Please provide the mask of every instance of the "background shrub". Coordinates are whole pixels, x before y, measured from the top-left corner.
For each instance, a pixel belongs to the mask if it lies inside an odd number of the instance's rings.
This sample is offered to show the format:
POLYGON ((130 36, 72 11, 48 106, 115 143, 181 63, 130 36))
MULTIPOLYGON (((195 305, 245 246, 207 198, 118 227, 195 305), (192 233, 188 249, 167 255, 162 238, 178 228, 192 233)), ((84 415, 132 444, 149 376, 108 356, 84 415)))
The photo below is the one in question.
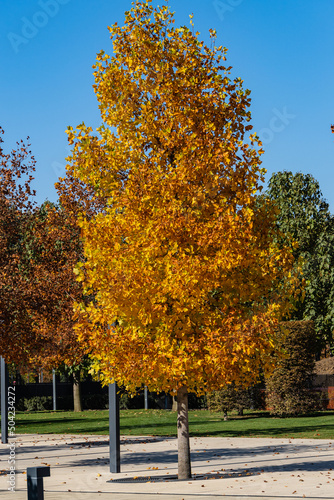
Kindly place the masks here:
POLYGON ((263 390, 261 384, 256 385, 249 388, 244 388, 236 386, 233 384, 229 384, 225 388, 211 393, 207 395, 207 405, 209 410, 213 412, 219 412, 224 413, 225 418, 229 412, 236 410, 240 416, 243 414, 243 410, 248 409, 263 409, 264 405, 263 390))
POLYGON ((23 405, 23 409, 27 411, 39 411, 52 410, 53 406, 53 398, 50 396, 34 396, 36 397, 28 398, 24 398, 23 405))

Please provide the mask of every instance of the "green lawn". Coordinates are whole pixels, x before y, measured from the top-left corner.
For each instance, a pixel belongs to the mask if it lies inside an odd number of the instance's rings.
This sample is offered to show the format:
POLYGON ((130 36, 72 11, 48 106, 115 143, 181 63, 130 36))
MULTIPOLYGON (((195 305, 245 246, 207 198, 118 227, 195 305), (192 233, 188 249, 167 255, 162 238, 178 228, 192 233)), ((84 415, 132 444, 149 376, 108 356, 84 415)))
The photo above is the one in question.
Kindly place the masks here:
MULTIPOLYGON (((190 427, 191 436, 253 437, 312 438, 319 438, 334 439, 334 412, 322 412, 309 416, 283 419, 271 417, 264 412, 260 413, 253 412, 243 417, 232 416, 229 421, 224 421, 222 415, 203 410, 189 411, 190 427)), ((16 433, 49 433, 108 434, 108 410, 91 410, 78 413, 64 411, 50 412, 17 412, 16 417, 16 433)), ((121 410, 121 435, 155 435, 176 436, 176 412, 162 410, 121 410)))

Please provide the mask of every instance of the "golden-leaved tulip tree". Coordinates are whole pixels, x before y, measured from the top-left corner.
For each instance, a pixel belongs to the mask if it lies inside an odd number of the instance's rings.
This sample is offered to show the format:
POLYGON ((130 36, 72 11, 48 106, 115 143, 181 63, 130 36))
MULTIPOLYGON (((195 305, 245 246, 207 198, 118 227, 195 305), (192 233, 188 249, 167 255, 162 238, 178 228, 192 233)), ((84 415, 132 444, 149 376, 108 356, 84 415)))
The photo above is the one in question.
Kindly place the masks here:
POLYGON ((154 10, 150 2, 138 2, 126 16, 123 28, 116 24, 109 28, 113 42, 113 56, 99 53, 95 67, 95 88, 103 123, 95 133, 83 124, 67 131, 73 148, 68 167, 71 173, 108 200, 105 208, 93 217, 80 216, 86 261, 76 267, 77 278, 84 283, 85 293, 94 297, 89 306, 77 305, 78 323, 81 340, 88 345, 105 382, 116 381, 133 392, 144 383, 151 390, 176 393, 178 404, 179 479, 190 477, 187 393, 217 389, 231 382, 251 383, 261 369, 270 369, 275 341, 274 326, 280 314, 286 310, 293 283, 282 279, 289 274, 292 262, 291 251, 274 247, 275 215, 270 205, 256 202, 256 194, 263 175, 259 159, 262 152, 255 134, 250 136, 249 90, 243 90, 241 79, 230 79, 230 69, 224 66, 226 49, 214 46, 215 33, 211 30, 212 48, 206 46, 191 29, 174 27, 173 15, 166 6, 154 10))

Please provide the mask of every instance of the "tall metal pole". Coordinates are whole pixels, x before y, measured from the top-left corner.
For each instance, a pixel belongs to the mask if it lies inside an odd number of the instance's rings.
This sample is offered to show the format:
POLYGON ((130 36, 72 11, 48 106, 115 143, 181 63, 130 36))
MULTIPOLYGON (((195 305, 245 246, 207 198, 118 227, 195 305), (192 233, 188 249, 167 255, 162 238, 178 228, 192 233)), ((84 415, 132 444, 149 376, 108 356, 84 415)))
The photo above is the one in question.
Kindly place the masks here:
POLYGON ((144 407, 146 411, 148 408, 148 390, 146 385, 144 388, 144 407))
POLYGON ((110 460, 110 472, 115 473, 120 473, 120 425, 119 402, 119 397, 117 393, 117 385, 118 384, 114 383, 109 385, 109 438, 110 460))
POLYGON ((3 357, 1 357, 1 440, 4 445, 8 443, 8 390, 9 381, 8 372, 8 368, 3 357))
POLYGON ((53 410, 56 411, 57 409, 57 383, 55 370, 51 371, 53 372, 53 410))

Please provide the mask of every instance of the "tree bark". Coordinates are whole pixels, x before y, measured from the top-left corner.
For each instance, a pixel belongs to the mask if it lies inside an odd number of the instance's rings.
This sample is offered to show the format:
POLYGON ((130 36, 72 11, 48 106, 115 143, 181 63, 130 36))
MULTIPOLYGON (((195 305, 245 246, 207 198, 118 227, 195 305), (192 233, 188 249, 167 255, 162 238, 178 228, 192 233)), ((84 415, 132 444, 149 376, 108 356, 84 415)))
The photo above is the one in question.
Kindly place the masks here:
POLYGON ((178 440, 178 479, 183 480, 190 479, 191 477, 190 448, 189 439, 188 408, 188 395, 186 386, 182 386, 177 392, 177 418, 178 440))
POLYGON ((78 371, 73 373, 73 395, 74 411, 77 412, 82 412, 81 391, 80 371, 78 371))
POLYGON ((178 412, 177 411, 177 397, 178 396, 174 395, 172 397, 172 411, 178 412))

